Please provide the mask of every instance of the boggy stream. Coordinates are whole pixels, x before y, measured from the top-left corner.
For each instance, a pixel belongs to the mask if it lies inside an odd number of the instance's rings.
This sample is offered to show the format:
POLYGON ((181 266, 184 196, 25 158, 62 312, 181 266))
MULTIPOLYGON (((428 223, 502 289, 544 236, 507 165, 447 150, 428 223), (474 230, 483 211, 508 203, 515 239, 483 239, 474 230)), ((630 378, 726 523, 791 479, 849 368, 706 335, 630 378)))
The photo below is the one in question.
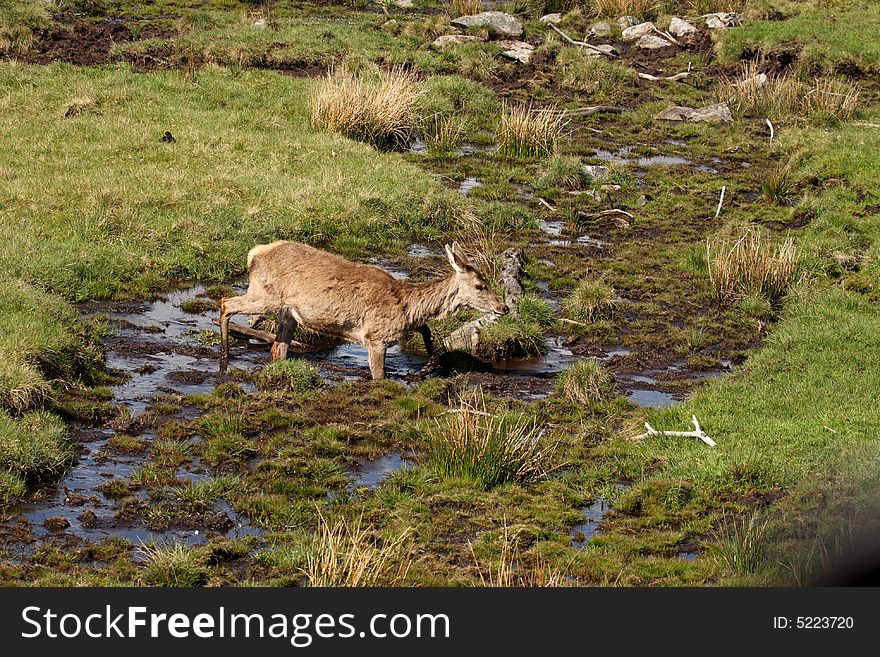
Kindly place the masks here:
MULTIPOLYGON (((71 437, 81 449, 77 460, 57 485, 42 489, 32 499, 9 510, 0 523, 6 547, 12 558, 24 558, 45 540, 99 542, 110 537, 123 538, 134 544, 178 542, 196 545, 214 536, 260 536, 262 531, 222 500, 200 516, 177 521, 162 530, 148 527, 143 514, 121 515, 119 502, 105 494, 108 482, 129 480, 148 460, 150 449, 158 436, 154 427, 136 433, 146 448, 134 453, 112 448, 108 443, 115 433, 112 424, 92 426, 77 422, 71 426, 71 437)), ((220 375, 214 319, 217 313, 203 296, 206 289, 200 285, 171 292, 164 300, 132 302, 87 302, 80 307, 83 317, 104 317, 112 331, 105 340, 107 366, 125 377, 112 388, 112 404, 135 423, 165 397, 180 404, 188 394, 211 393, 217 385, 233 379, 234 374, 220 375), (194 300, 207 302, 201 306, 189 304, 194 300)), ((545 356, 504 361, 475 377, 490 393, 525 399, 539 398, 550 394, 555 376, 582 358, 564 345, 563 336, 548 336, 545 356)), ((314 364, 327 384, 370 378, 366 350, 359 345, 343 344, 331 348, 295 355, 314 364)), ((404 455, 395 452, 371 461, 361 459, 349 469, 349 491, 375 488, 390 474, 413 463, 404 455)), ((672 393, 658 390, 655 375, 618 375, 618 385, 634 403, 662 407, 676 401, 672 393)), ((388 376, 410 383, 424 378, 417 374, 427 361, 423 355, 404 352, 397 345, 389 350, 386 363, 388 376)), ((252 371, 270 361, 267 346, 238 340, 232 346, 229 367, 252 371)), ((189 453, 187 460, 174 471, 176 480, 194 482, 213 479, 211 468, 195 453, 189 453)), ((196 418, 202 411, 185 403, 166 418, 188 421, 196 418)), ((593 356, 607 363, 630 355, 627 349, 612 346, 601 348, 602 356, 593 356)), ((142 489, 132 494, 146 508, 152 502, 142 489)), ((240 283, 234 287, 240 294, 245 289, 240 283)), ((396 276, 405 277, 408 273, 397 269, 396 276)), ((253 391, 252 385, 245 383, 245 392, 253 391)))

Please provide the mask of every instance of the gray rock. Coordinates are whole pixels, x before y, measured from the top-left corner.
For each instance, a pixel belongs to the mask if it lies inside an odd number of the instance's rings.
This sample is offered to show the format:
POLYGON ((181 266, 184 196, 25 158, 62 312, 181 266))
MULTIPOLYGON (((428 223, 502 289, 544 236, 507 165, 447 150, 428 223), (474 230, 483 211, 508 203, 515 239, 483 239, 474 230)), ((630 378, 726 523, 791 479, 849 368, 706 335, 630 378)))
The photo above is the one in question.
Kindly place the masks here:
POLYGON ((444 35, 437 38, 431 45, 433 47, 437 49, 443 49, 450 46, 473 42, 478 42, 482 41, 478 37, 470 35, 444 35))
POLYGON ((561 22, 564 16, 560 13, 552 13, 543 16, 539 19, 542 23, 549 24, 557 24, 561 22))
POLYGON ((393 4, 401 8, 413 8, 414 6, 413 0, 393 0, 392 4, 393 4))
POLYGON ((622 30, 626 29, 629 27, 639 24, 639 20, 633 16, 626 15, 619 18, 618 20, 618 24, 622 30))
POLYGON ((727 103, 721 103, 697 109, 679 106, 674 106, 666 109, 657 114, 653 119, 676 122, 695 122, 728 123, 732 122, 733 118, 727 103))
POLYGON ((622 33, 622 39, 626 42, 631 42, 636 41, 642 37, 653 33, 656 28, 653 22, 645 22, 634 26, 624 29, 622 33))
POLYGON ((642 49, 656 49, 668 47, 673 44, 660 36, 648 34, 643 36, 636 42, 636 46, 642 49))
POLYGON ((593 24, 590 29, 590 35, 596 37, 605 37, 609 35, 612 30, 612 26, 607 22, 602 21, 593 24))
POLYGON ((725 29, 731 27, 736 27, 742 25, 742 17, 740 14, 733 12, 721 12, 717 13, 704 15, 708 29, 725 29))
POLYGON ((599 165, 584 165, 582 168, 583 172, 592 180, 600 180, 607 179, 610 175, 610 170, 607 166, 599 165))
POLYGON ((268 21, 264 18, 260 18, 253 23, 253 27, 260 29, 267 29, 268 25, 268 21))
POLYGON ((523 64, 528 64, 531 56, 534 50, 534 46, 525 42, 519 41, 505 41, 494 42, 503 49, 502 56, 519 62, 523 64))
POLYGON ((495 11, 486 11, 478 14, 467 16, 462 16, 451 21, 452 26, 467 28, 486 28, 494 36, 513 38, 520 37, 523 32, 522 24, 514 17, 503 12, 495 11))
POLYGON ((672 17, 670 23, 668 31, 672 36, 678 37, 682 37, 697 33, 697 28, 690 23, 677 17, 672 17))

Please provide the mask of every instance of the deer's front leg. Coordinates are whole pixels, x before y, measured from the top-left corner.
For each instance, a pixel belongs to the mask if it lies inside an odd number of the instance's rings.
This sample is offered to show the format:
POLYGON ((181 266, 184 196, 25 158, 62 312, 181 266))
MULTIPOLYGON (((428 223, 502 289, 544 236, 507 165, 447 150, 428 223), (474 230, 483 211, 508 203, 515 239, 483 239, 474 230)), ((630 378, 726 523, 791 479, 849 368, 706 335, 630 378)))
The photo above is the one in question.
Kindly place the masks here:
POLYGON ((430 329, 427 325, 423 325, 417 328, 418 332, 422 335, 424 342, 428 360, 419 373, 426 373, 436 369, 439 364, 439 360, 436 353, 433 343, 430 329))
POLYGON ((417 328, 417 331, 422 335, 426 351, 428 357, 431 358, 435 355, 435 351, 432 339, 430 328, 426 325, 422 325, 417 328))

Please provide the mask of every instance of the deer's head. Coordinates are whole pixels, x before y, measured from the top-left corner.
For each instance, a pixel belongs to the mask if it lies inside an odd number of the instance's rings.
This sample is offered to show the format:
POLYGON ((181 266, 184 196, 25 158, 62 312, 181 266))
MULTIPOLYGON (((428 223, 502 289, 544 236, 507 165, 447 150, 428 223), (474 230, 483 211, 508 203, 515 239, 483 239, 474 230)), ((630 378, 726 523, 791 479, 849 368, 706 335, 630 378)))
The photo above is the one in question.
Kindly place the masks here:
POLYGON ((450 264, 455 271, 457 288, 453 303, 456 308, 467 307, 486 312, 494 312, 500 314, 506 314, 509 310, 507 306, 491 289, 481 274, 469 264, 466 255, 457 243, 453 241, 453 245, 445 245, 446 254, 450 264))

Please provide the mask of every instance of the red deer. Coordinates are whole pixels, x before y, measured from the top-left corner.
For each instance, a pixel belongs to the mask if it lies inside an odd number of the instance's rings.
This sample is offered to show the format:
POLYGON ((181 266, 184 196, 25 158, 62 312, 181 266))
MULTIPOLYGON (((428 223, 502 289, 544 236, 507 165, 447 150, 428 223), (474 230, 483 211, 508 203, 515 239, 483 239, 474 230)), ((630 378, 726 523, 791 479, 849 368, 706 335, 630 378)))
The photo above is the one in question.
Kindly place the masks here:
POLYGON ((399 281, 381 267, 353 262, 307 245, 285 241, 253 247, 248 254, 248 291, 242 296, 222 298, 220 306, 220 321, 223 364, 228 358, 228 322, 234 314, 259 315, 279 311, 279 326, 271 352, 273 360, 284 360, 297 324, 316 332, 336 336, 364 345, 368 349, 370 371, 374 379, 384 378, 386 349, 410 331, 417 330, 423 337, 429 357, 435 356, 427 319, 446 317, 465 307, 502 314, 508 312, 507 306, 496 296, 480 273, 468 264, 467 257, 456 243, 444 247, 453 272, 447 277, 427 282, 399 281))

